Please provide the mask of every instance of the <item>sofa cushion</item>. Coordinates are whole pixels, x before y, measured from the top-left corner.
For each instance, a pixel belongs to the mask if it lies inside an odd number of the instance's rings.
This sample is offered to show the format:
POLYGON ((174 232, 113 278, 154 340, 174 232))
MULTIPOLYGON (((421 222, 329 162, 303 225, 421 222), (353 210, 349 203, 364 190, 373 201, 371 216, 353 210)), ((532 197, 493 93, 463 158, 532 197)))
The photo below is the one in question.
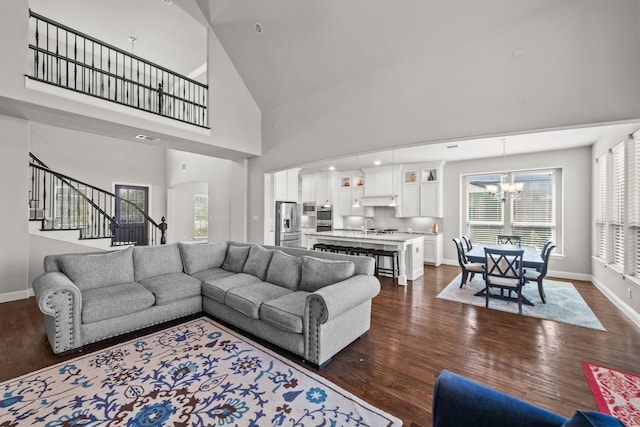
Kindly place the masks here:
POLYGON ((328 285, 345 280, 354 275, 355 267, 354 263, 350 261, 345 261, 329 260, 306 256, 302 257, 302 273, 300 289, 310 292, 314 292, 328 285))
POLYGON ((561 427, 610 427, 608 426, 622 427, 625 425, 616 418, 610 415, 594 411, 576 411, 571 418, 568 419, 561 427))
POLYGON ((214 242, 210 243, 200 243, 196 244, 184 243, 179 243, 179 248, 185 273, 193 275, 194 274, 208 269, 221 267, 226 256, 227 246, 227 242, 214 242))
POLYGON ((301 274, 301 258, 296 256, 289 255, 281 251, 277 250, 273 255, 267 273, 266 281, 276 285, 282 286, 295 291, 298 290, 301 274))
POLYGON ((202 282, 202 294, 207 297, 211 298, 223 304, 225 303, 226 294, 229 290, 262 282, 259 278, 253 275, 242 273, 235 274, 231 273, 232 274, 209 281, 202 282))
POLYGON ((153 293, 146 289, 139 283, 131 282, 122 284, 115 285, 86 290, 81 292, 82 298, 82 306, 81 315, 82 323, 90 323, 121 316, 140 311, 148 308, 154 305, 155 299, 153 293))
POLYGON ((309 295, 309 292, 301 291, 293 292, 263 303, 259 311, 260 319, 272 325, 284 330, 295 333, 303 333, 303 320, 307 295, 309 295))
POLYGON ((238 273, 242 273, 246 261, 248 257, 251 246, 244 246, 228 245, 225 259, 222 265, 223 269, 231 272, 238 273))
POLYGON ((163 305, 172 303, 182 299, 200 295, 201 293, 201 281, 184 273, 173 273, 149 278, 138 282, 155 295, 155 305, 163 305))
POLYGON ((274 250, 267 249, 257 245, 251 245, 248 257, 243 269, 243 272, 253 275, 264 281, 266 278, 267 272, 274 250))
POLYGON ((198 279, 203 282, 212 281, 218 280, 220 278, 230 276, 236 274, 225 270, 221 268, 214 268, 206 270, 193 274, 192 276, 198 279))
POLYGON ((261 305, 265 302, 282 296, 293 291, 284 287, 265 282, 257 283, 232 289, 227 292, 225 300, 225 304, 229 307, 234 309, 254 319, 259 319, 259 313, 261 305))
POLYGON ((106 286, 132 282, 134 281, 134 273, 132 253, 132 247, 124 250, 108 252, 99 254, 75 254, 63 255, 60 260, 62 271, 82 291, 106 286))
POLYGON ((135 281, 140 281, 145 279, 151 277, 174 273, 183 272, 183 266, 179 248, 176 242, 172 244, 155 246, 137 246, 133 248, 133 257, 135 281))

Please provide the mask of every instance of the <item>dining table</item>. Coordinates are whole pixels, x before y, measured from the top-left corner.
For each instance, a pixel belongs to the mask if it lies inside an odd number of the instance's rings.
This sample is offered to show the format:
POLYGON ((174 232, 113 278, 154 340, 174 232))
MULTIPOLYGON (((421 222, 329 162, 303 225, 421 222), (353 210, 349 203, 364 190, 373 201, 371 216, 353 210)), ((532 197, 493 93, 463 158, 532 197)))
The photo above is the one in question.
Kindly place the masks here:
MULTIPOLYGON (((523 250, 523 267, 528 268, 537 269, 542 267, 545 262, 535 246, 506 244, 476 244, 473 248, 466 252, 466 257, 470 262, 485 263, 485 248, 501 250, 523 250)), ((523 296, 523 303, 531 306, 535 305, 530 300, 523 296)), ((483 289, 474 294, 476 296, 485 296, 486 289, 483 289)), ((511 299, 513 298, 500 296, 496 295, 495 297, 502 299, 511 299)))

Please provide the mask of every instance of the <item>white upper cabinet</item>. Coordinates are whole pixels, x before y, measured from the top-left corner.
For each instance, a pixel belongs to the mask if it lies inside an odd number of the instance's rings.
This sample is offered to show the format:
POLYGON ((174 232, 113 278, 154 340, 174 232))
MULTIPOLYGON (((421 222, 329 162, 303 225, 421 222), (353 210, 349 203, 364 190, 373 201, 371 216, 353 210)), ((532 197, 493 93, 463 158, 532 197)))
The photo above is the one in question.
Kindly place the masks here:
POLYGON ((306 175, 302 175, 301 179, 302 181, 302 189, 301 194, 302 192, 302 198, 301 203, 310 202, 316 202, 316 195, 315 186, 316 178, 315 174, 308 174, 306 175))
POLYGON ((381 167, 364 169, 366 184, 364 188, 364 195, 368 197, 381 196, 391 196, 392 192, 392 178, 393 174, 391 166, 385 166, 381 167))
POLYGON ((273 173, 274 185, 274 197, 276 201, 287 201, 298 202, 298 176, 299 168, 293 168, 291 169, 273 173))
POLYGON ((362 196, 364 195, 364 177, 362 173, 358 171, 346 171, 338 173, 338 192, 337 201, 334 208, 335 215, 340 216, 360 216, 364 215, 364 212, 362 196), (357 198, 360 205, 360 207, 352 207, 357 198))
POLYGON ((404 165, 401 173, 402 187, 402 195, 399 206, 402 208, 398 210, 399 216, 408 217, 430 217, 435 218, 442 217, 443 208, 442 175, 444 162, 432 162, 427 163, 408 165, 404 165))

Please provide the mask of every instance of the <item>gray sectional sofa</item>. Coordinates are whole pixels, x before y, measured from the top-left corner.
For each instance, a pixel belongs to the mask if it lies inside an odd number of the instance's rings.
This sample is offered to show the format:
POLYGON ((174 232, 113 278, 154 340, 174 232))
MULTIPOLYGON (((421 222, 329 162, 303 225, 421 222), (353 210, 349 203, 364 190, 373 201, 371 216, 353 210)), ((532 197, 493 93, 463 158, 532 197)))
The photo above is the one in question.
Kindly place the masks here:
POLYGON ((39 307, 45 315, 47 336, 54 353, 60 353, 79 348, 87 344, 196 313, 203 312, 248 332, 302 357, 315 366, 323 366, 339 351, 368 331, 370 325, 371 301, 379 293, 380 283, 374 275, 374 259, 299 249, 264 246, 231 242, 198 243, 179 243, 159 246, 135 247, 111 252, 53 255, 44 258, 45 272, 34 280, 33 288, 39 307))

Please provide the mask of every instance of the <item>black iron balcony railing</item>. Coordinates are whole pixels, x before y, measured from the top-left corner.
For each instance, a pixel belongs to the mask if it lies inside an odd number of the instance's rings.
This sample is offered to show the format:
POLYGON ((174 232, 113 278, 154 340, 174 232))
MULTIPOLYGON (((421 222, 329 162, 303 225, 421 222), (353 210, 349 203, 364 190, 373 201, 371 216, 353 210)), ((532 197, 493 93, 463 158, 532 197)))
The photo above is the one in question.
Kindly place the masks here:
POLYGON ((30 10, 30 30, 33 38, 29 45, 33 60, 27 77, 39 81, 99 98, 201 127, 208 128, 208 86, 70 28, 36 13, 30 10))

